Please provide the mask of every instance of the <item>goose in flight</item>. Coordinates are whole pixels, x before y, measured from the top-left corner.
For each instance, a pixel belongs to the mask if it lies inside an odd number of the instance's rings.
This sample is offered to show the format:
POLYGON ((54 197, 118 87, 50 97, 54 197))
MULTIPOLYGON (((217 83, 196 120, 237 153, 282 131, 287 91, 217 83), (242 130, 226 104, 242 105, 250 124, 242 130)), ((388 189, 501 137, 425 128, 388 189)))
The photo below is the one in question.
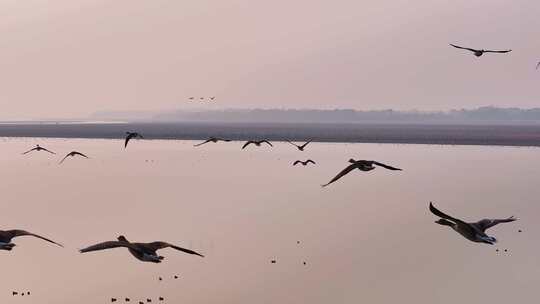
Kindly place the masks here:
POLYGON ((29 153, 33 151, 44 151, 48 152, 52 154, 56 154, 56 153, 49 150, 40 146, 41 145, 36 145, 36 147, 27 151, 21 154, 23 154, 24 155, 29 153))
POLYGON ((213 137, 212 137, 207 140, 201 143, 194 145, 194 147, 197 147, 211 142, 213 143, 217 143, 219 141, 229 142, 232 140, 219 138, 213 137))
POLYGON ((134 243, 130 242, 123 236, 119 236, 117 241, 109 241, 96 244, 80 250, 81 253, 122 247, 123 248, 127 248, 132 255, 140 261, 147 262, 159 263, 165 258, 162 256, 158 256, 156 251, 162 249, 169 247, 189 254, 197 255, 201 257, 205 257, 204 256, 194 251, 176 246, 168 243, 159 241, 148 243, 134 243))
POLYGON ((429 207, 429 208, 432 213, 441 218, 434 223, 449 226, 454 230, 470 241, 490 244, 492 245, 497 242, 496 238, 489 236, 485 233, 486 230, 500 223, 512 222, 516 220, 513 216, 505 219, 485 219, 472 223, 468 223, 450 216, 435 208, 431 201, 429 207))
POLYGON ((261 146, 262 143, 266 143, 272 147, 274 146, 270 143, 270 142, 266 140, 261 140, 257 141, 249 140, 251 141, 248 141, 243 145, 242 149, 245 149, 248 145, 253 144, 255 144, 257 146, 261 146))
POLYGON ((473 52, 476 57, 480 57, 481 56, 485 53, 507 53, 513 51, 511 50, 501 50, 503 51, 497 50, 481 50, 463 47, 452 44, 449 44, 455 48, 467 50, 473 52))
POLYGON ((295 146, 299 151, 304 151, 305 147, 313 140, 310 140, 306 142, 302 145, 298 145, 290 141, 288 141, 291 145, 295 146))
POLYGON ((322 185, 323 188, 333 183, 341 178, 353 170, 358 169, 362 171, 369 171, 374 170, 377 166, 385 168, 389 170, 397 170, 401 171, 402 169, 397 168, 390 166, 384 164, 376 161, 368 160, 358 160, 350 159, 349 161, 351 164, 339 173, 330 181, 326 184, 322 185))
POLYGON ((293 166, 296 166, 298 164, 302 164, 304 166, 309 165, 307 164, 311 163, 315 165, 316 164, 313 160, 309 159, 305 161, 296 160, 293 164, 293 166))
POLYGON ((36 234, 23 230, 0 230, 0 250, 4 250, 11 251, 16 244, 12 243, 12 239, 17 237, 24 236, 32 236, 43 240, 57 245, 61 247, 63 247, 62 245, 51 240, 36 234))
POLYGON ((143 137, 140 133, 134 132, 126 132, 125 145, 125 147, 126 149, 129 142, 132 138, 138 138, 143 139, 143 137))
POLYGON ((73 157, 79 155, 77 156, 81 156, 85 158, 90 158, 82 153, 75 151, 73 151, 69 153, 58 163, 61 164, 62 164, 67 157, 73 157))

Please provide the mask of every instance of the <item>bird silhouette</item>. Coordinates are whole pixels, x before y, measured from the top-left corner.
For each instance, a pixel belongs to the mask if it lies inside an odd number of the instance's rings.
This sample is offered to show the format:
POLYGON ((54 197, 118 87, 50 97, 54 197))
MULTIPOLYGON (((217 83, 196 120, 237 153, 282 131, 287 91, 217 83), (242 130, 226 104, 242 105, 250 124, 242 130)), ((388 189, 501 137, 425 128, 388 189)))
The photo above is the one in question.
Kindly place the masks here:
POLYGON ((32 236, 46 241, 57 245, 61 247, 63 247, 62 245, 49 239, 33 233, 23 230, 0 230, 0 250, 5 250, 10 251, 16 246, 15 244, 11 242, 13 238, 24 236, 32 236))
POLYGON ((316 164, 313 160, 309 159, 305 161, 296 160, 293 164, 293 166, 296 166, 298 164, 302 164, 304 166, 308 165, 309 163, 316 164))
POLYGON ((172 248, 186 253, 203 257, 204 256, 194 251, 176 246, 166 242, 159 241, 148 243, 134 243, 130 242, 123 236, 119 236, 117 241, 109 241, 96 244, 80 250, 81 254, 82 253, 115 248, 127 248, 134 257, 141 261, 159 263, 165 258, 157 255, 156 251, 165 248, 172 248))
POLYGON ((42 147, 38 144, 37 146, 36 144, 36 147, 29 150, 21 154, 23 154, 24 155, 29 153, 33 151, 44 151, 48 152, 52 154, 56 154, 56 153, 51 151, 47 149, 42 147))
POLYGON ((370 160, 358 160, 350 159, 349 161, 351 164, 340 172, 331 180, 326 184, 322 185, 323 188, 333 183, 341 178, 353 170, 358 169, 362 171, 369 171, 374 170, 377 166, 385 168, 389 170, 397 170, 401 171, 402 169, 397 168, 390 166, 384 164, 376 161, 370 160))
POLYGON ((217 143, 219 141, 229 142, 232 140, 219 138, 214 137, 210 137, 210 138, 203 142, 195 145, 193 146, 197 147, 211 142, 213 143, 217 143))
POLYGON ((451 227, 454 230, 470 241, 485 243, 493 245, 497 242, 496 238, 489 236, 485 233, 486 230, 500 223, 512 222, 516 220, 513 216, 505 219, 485 219, 472 223, 468 223, 456 218, 450 216, 440 211, 430 202, 429 209, 433 214, 441 218, 434 223, 451 227))
POLYGON ((126 132, 125 144, 125 148, 127 148, 127 146, 130 140, 134 138, 138 138, 143 139, 143 137, 140 133, 136 132, 126 132))
POLYGON ((452 44, 449 44, 455 48, 467 50, 473 52, 473 53, 476 57, 480 57, 481 56, 485 53, 507 53, 513 51, 511 50, 501 50, 503 51, 495 50, 489 50, 475 49, 463 47, 452 44))
POLYGON ((88 159, 89 157, 85 155, 82 153, 75 151, 73 151, 69 153, 58 163, 61 164, 65 161, 66 158, 71 157, 77 156, 81 156, 88 159))
POLYGON ((304 151, 305 147, 310 143, 313 141, 311 140, 308 141, 301 145, 298 145, 290 141, 287 142, 294 146, 300 151, 304 151))
POLYGON ((242 149, 245 149, 248 145, 253 144, 257 146, 261 146, 262 143, 266 143, 272 147, 274 146, 268 141, 266 140, 253 141, 255 140, 249 140, 251 141, 247 141, 242 147, 242 149))

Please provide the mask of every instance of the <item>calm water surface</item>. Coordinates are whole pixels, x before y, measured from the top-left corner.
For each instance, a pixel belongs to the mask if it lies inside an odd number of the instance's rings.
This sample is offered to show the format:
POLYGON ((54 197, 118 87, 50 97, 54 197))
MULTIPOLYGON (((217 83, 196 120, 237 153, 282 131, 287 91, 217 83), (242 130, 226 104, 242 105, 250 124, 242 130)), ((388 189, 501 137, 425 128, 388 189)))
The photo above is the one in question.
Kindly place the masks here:
POLYGON ((2 229, 21 228, 43 234, 66 245, 64 249, 30 238, 16 239, 17 247, 11 252, 1 252, 0 303, 109 303, 109 297, 131 297, 133 301, 164 296, 168 303, 454 303, 459 302, 501 303, 536 300, 540 274, 539 210, 540 152, 537 148, 371 144, 312 144, 304 153, 285 143, 276 143, 274 148, 252 146, 242 152, 238 142, 193 147, 190 141, 137 141, 124 150, 120 140, 6 139, 1 140, 0 175, 2 229), (120 233, 133 241, 164 240, 203 252, 206 258, 181 254, 169 248, 159 252, 167 258, 162 264, 141 263, 121 249, 79 255, 77 250, 95 242, 115 239, 120 233), (445 227, 434 224, 427 207, 430 199, 442 210, 468 220, 516 215, 520 221, 494 227, 488 231, 500 240, 496 247, 467 241, 445 227), (324 189, 320 187, 344 167, 350 157, 361 159, 374 159, 403 168, 402 173, 378 169, 368 173, 357 172, 324 189), (61 154, 76 150, 86 153, 91 159, 67 159, 63 165, 57 165, 61 157, 40 153, 24 156, 20 154, 37 143, 61 154), (318 164, 312 167, 291 167, 293 160, 314 159, 318 164), (12 290, 33 292, 30 297, 11 297, 12 290))

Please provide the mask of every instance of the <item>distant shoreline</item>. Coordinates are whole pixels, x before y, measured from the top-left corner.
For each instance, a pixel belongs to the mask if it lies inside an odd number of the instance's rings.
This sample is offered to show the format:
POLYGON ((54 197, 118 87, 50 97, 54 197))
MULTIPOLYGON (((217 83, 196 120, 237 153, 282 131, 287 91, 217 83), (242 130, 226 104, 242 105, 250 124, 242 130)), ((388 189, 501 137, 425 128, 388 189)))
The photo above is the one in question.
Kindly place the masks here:
POLYGON ((307 123, 294 124, 290 123, 211 123, 195 122, 173 123, 132 123, 82 122, 48 123, 18 123, 0 124, 0 137, 72 138, 105 139, 120 139, 124 137, 126 131, 136 131, 142 133, 146 139, 187 140, 203 140, 213 136, 238 140, 245 140, 263 138, 276 141, 297 141, 312 140, 320 142, 369 143, 422 144, 447 145, 479 145, 502 146, 527 146, 536 147, 540 146, 540 125, 454 125, 432 124, 395 124, 307 123))

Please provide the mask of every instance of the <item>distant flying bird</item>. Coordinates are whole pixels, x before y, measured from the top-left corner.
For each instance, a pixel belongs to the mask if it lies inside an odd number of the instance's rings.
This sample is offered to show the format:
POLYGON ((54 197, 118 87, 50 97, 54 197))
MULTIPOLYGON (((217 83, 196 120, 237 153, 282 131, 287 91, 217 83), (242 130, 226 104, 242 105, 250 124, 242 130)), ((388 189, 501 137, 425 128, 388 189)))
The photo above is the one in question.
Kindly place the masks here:
POLYGON ((210 100, 214 100, 215 98, 215 96, 211 97, 210 96, 210 100))
POLYGON ((6 230, 4 231, 0 230, 0 250, 4 250, 11 251, 16 244, 12 243, 12 239, 17 237, 24 236, 32 236, 46 241, 52 243, 61 247, 63 247, 62 245, 51 240, 36 234, 23 230, 6 230))
POLYGON ((304 151, 305 147, 313 140, 310 140, 308 141, 302 145, 298 145, 290 141, 287 141, 294 146, 300 151, 304 151))
POLYGON ((193 100, 195 98, 193 97, 189 97, 189 100, 193 100))
POLYGON ((261 146, 262 143, 266 143, 272 147, 274 146, 268 141, 266 140, 253 141, 251 140, 249 141, 248 141, 243 145, 242 149, 245 149, 248 145, 253 144, 255 144, 257 146, 261 146))
POLYGON ((212 137, 207 140, 201 143, 194 145, 196 147, 212 142, 213 143, 217 143, 219 141, 229 142, 232 140, 219 138, 213 137, 212 137))
POLYGON ((111 302, 115 302, 118 300, 115 298, 111 298, 111 302))
POLYGON ((69 157, 80 156, 85 158, 89 158, 89 157, 81 153, 76 151, 73 151, 69 153, 58 163, 61 164, 62 164, 67 157, 69 157))
POLYGON ((500 223, 512 222, 516 220, 513 216, 505 219, 486 219, 473 223, 468 223, 456 218, 454 218, 446 214, 435 208, 431 201, 429 207, 429 208, 432 213, 442 219, 435 221, 437 224, 449 226, 454 230, 470 241, 485 243, 493 245, 497 242, 496 238, 489 236, 485 233, 486 230, 500 223))
POLYGON ((126 132, 127 135, 125 139, 125 148, 127 148, 127 146, 130 140, 134 138, 138 138, 143 139, 143 137, 140 133, 134 132, 126 132))
POLYGON ((481 50, 463 47, 452 44, 449 44, 455 48, 467 50, 473 52, 476 57, 480 57, 481 56, 485 53, 507 53, 513 51, 511 50, 501 50, 503 51, 495 50, 481 50))
POLYGON ((36 145, 36 147, 27 151, 21 154, 23 154, 24 155, 29 153, 33 151, 44 151, 48 152, 52 154, 56 154, 56 153, 49 150, 40 146, 41 145, 36 145))
POLYGON ((119 236, 117 241, 109 241, 96 244, 80 250, 81 253, 117 248, 127 248, 132 255, 140 261, 147 262, 159 263, 165 258, 162 256, 158 256, 156 251, 162 249, 169 247, 186 253, 203 257, 204 256, 194 251, 176 246, 168 243, 159 241, 148 243, 131 243, 123 236, 119 236))
POLYGON ((199 99, 202 100, 204 100, 204 97, 200 97, 199 99))
POLYGON ((335 176, 331 181, 326 184, 322 185, 323 188, 333 183, 341 178, 353 170, 358 169, 362 171, 370 171, 376 168, 374 165, 385 168, 389 170, 397 170, 401 171, 402 169, 397 168, 390 166, 384 164, 376 161, 364 160, 358 160, 350 159, 349 161, 351 164, 335 176))
POLYGON ((293 164, 293 166, 296 166, 298 164, 302 164, 304 166, 308 165, 309 163, 316 164, 313 160, 309 159, 305 161, 296 160, 293 164))
POLYGON ((537 70, 540 66, 540 62, 538 62, 536 66, 536 68, 537 70))

